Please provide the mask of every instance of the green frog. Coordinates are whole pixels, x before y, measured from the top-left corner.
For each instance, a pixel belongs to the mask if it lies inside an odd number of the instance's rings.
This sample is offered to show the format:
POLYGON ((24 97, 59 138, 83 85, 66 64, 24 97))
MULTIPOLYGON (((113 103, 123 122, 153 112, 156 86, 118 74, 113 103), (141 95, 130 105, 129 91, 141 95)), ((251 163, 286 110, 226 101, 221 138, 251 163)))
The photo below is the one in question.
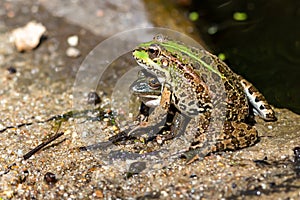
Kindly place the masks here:
MULTIPOLYGON (((149 99, 151 99, 154 110, 149 117, 148 123, 138 126, 128 134, 135 135, 144 130, 159 131, 164 123, 164 119, 173 105, 177 111, 173 121, 173 129, 174 135, 182 134, 190 140, 191 144, 187 151, 192 153, 188 157, 199 155, 205 155, 212 152, 228 150, 234 150, 250 146, 254 144, 258 141, 258 134, 253 124, 247 122, 251 112, 250 107, 253 107, 253 112, 268 121, 276 121, 275 113, 267 102, 262 94, 249 82, 239 75, 235 73, 221 60, 216 56, 201 48, 190 47, 180 42, 170 39, 163 35, 156 35, 152 41, 141 44, 133 50, 133 56, 137 63, 141 66, 148 72, 152 74, 150 79, 145 79, 143 87, 132 89, 135 91, 145 91, 138 94, 147 105, 149 99), (151 98, 148 98, 149 90, 152 94, 151 98)), ((139 81, 135 86, 141 86, 139 81)))

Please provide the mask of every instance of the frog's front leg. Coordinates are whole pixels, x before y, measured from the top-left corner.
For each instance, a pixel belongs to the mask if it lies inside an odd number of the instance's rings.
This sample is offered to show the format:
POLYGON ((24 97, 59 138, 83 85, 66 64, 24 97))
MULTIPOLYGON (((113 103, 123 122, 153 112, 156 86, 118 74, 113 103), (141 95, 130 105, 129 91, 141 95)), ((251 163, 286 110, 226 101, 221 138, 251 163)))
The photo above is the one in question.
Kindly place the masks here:
POLYGON ((140 125, 130 131, 128 134, 130 136, 136 137, 141 135, 147 132, 149 136, 153 136, 162 130, 163 127, 165 126, 168 113, 170 105, 171 97, 171 93, 169 88, 165 87, 164 86, 161 97, 160 105, 156 107, 155 108, 151 114, 149 115, 148 120, 147 122, 141 122, 140 125))
POLYGON ((258 134, 256 128, 247 124, 243 122, 229 121, 225 121, 222 129, 221 133, 217 134, 214 141, 208 141, 208 134, 213 134, 215 133, 210 133, 206 130, 198 136, 191 146, 189 151, 188 151, 183 155, 187 158, 187 162, 190 163, 197 159, 205 157, 207 154, 217 152, 229 150, 235 150, 251 146, 258 142, 258 134))
MULTIPOLYGON (((161 140, 164 141, 170 140, 176 137, 180 137, 184 135, 187 127, 192 118, 185 115, 179 112, 172 104, 170 110, 172 110, 173 111, 171 121, 168 121, 168 123, 169 131, 161 136, 161 140)), ((172 113, 170 111, 168 112, 172 113)), ((184 137, 185 139, 185 136, 184 137)))

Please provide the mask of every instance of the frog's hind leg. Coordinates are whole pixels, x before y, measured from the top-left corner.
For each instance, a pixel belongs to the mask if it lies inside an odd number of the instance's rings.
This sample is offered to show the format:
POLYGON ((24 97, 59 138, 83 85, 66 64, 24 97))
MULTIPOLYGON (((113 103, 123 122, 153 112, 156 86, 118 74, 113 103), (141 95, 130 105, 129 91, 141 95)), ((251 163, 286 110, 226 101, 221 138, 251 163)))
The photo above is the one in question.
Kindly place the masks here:
POLYGON ((253 107, 254 114, 255 114, 259 116, 265 120, 270 121, 276 121, 277 119, 274 111, 266 100, 264 96, 248 81, 240 76, 239 75, 239 79, 242 86, 243 87, 249 101, 249 102, 253 107))
POLYGON ((226 121, 224 124, 223 131, 219 137, 220 142, 219 140, 216 144, 215 151, 234 150, 243 148, 251 146, 258 142, 258 133, 255 127, 242 122, 238 122, 226 121))
POLYGON ((251 146, 258 142, 259 140, 257 131, 254 126, 251 126, 245 123, 241 122, 229 121, 225 121, 222 132, 216 137, 216 141, 211 142, 207 143, 205 140, 205 134, 201 142, 195 145, 191 146, 189 151, 185 152, 183 156, 187 159, 188 164, 195 160, 200 159, 204 157, 210 153, 219 152, 229 150, 235 150, 251 146))

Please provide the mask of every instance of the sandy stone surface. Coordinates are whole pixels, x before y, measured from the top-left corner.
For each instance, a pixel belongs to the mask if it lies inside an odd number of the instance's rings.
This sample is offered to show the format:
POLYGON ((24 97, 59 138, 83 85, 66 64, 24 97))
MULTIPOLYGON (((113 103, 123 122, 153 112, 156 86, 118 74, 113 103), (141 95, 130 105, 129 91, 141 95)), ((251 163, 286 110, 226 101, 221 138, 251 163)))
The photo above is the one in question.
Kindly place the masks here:
MULTIPOLYGON (((0 6, 0 13, 4 20, 0 27, 0 199, 135 199, 296 199, 300 199, 300 158, 295 157, 293 149, 300 146, 300 116, 286 109, 275 109, 278 117, 278 122, 266 122, 256 117, 256 124, 261 140, 254 146, 233 152, 222 152, 205 157, 203 161, 196 161, 187 166, 184 159, 174 158, 167 159, 164 167, 150 163, 154 170, 145 170, 137 174, 130 173, 130 162, 107 163, 98 151, 80 151, 79 147, 86 145, 86 140, 82 140, 85 130, 91 130, 104 135, 112 135, 118 132, 115 122, 106 115, 105 119, 88 120, 88 114, 80 118, 73 117, 62 123, 59 131, 63 135, 36 153, 28 159, 24 159, 25 154, 55 134, 58 120, 51 120, 47 122, 36 123, 73 110, 73 84, 78 67, 84 57, 103 37, 77 25, 71 23, 62 18, 53 16, 49 11, 52 7, 44 7, 30 1, 14 3, 10 1, 1 1, 0 6), (33 18, 47 26, 47 38, 32 52, 21 53, 17 52, 13 44, 9 40, 10 31, 27 23, 33 18), (70 58, 65 53, 68 47, 67 38, 73 35, 78 35, 80 43, 76 46, 82 54, 76 58, 70 58), (16 126, 24 123, 28 124, 20 127, 16 126)), ((107 109, 106 100, 110 96, 99 89, 103 107, 107 109)), ((90 105, 86 106, 93 110, 94 106, 90 105)), ((84 103, 87 97, 82 96, 84 103)), ((138 164, 135 169, 143 166, 138 164)))

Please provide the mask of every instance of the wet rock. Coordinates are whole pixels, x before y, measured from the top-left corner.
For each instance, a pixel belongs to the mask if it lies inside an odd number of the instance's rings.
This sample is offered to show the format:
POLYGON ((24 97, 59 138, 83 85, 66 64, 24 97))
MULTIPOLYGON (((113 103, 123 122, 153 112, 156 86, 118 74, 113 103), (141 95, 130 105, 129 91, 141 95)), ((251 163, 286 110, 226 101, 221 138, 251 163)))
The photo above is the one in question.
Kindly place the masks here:
POLYGON ((18 28, 14 30, 13 29, 11 36, 12 36, 12 40, 14 43, 16 47, 19 52, 25 51, 29 51, 35 48, 39 45, 41 37, 42 37, 46 30, 46 27, 41 24, 34 21, 32 21, 28 23, 23 27, 18 28))
POLYGON ((135 28, 146 27, 153 26, 153 24, 147 20, 147 16, 144 5, 142 1, 138 0, 124 1, 118 1, 120 0, 112 1, 108 1, 90 0, 88 4, 83 5, 81 1, 77 1, 67 0, 63 1, 59 0, 54 0, 50 1, 40 1, 42 5, 46 7, 50 12, 57 16, 65 18, 69 21, 73 23, 77 24, 91 31, 97 35, 108 36, 124 31, 135 28), (68 9, 65 9, 67 5, 68 9))

